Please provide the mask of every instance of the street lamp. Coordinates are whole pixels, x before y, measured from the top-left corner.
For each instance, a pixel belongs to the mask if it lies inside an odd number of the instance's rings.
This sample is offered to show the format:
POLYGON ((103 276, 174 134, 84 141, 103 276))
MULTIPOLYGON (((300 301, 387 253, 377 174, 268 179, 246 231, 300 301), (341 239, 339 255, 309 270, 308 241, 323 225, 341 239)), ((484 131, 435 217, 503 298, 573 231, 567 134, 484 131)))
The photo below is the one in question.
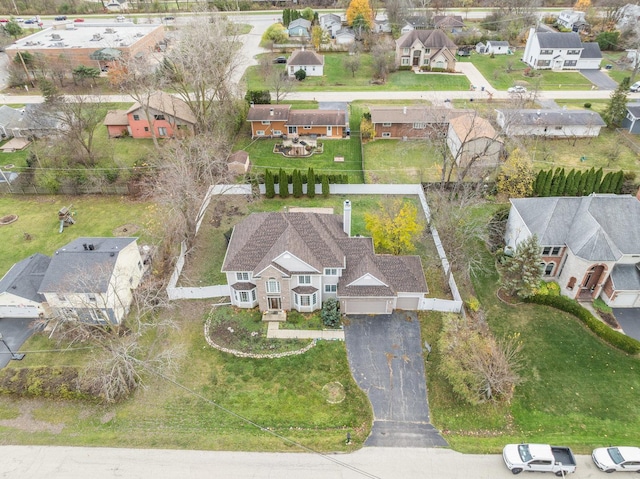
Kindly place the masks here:
POLYGON ((25 356, 25 354, 19 353, 17 354, 13 352, 12 351, 4 339, 2 333, 0 333, 0 340, 5 346, 11 355, 11 359, 14 360, 22 360, 25 356))

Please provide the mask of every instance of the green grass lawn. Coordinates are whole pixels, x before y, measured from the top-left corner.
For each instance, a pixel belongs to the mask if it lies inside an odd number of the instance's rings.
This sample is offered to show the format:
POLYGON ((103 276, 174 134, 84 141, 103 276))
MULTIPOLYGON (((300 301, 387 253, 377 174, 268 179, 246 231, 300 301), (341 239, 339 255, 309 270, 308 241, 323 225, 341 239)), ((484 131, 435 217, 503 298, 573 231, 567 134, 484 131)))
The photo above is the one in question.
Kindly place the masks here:
MULTIPOLYGON (((466 76, 458 74, 417 74, 407 71, 400 71, 390 74, 385 85, 374 85, 370 83, 373 78, 372 59, 370 54, 361 54, 361 65, 354 76, 344 68, 343 61, 347 57, 347 53, 325 53, 324 77, 308 77, 301 82, 296 82, 294 90, 307 92, 322 91, 443 91, 469 90, 470 83, 466 76)), ((245 77, 249 89, 264 89, 264 82, 260 76, 259 66, 248 67, 245 77)), ((284 70, 284 66, 275 66, 278 68, 284 70)))
MULTIPOLYGON (((640 359, 629 356, 609 346, 590 333, 579 320, 558 310, 542 306, 522 304, 517 306, 506 305, 496 298, 498 277, 493 266, 493 258, 487 253, 486 258, 490 273, 481 275, 474 280, 475 291, 481 302, 491 329, 500 337, 517 334, 522 344, 522 383, 517 387, 511 404, 485 404, 476 407, 463 404, 455 397, 446 381, 438 371, 439 353, 436 346, 432 352, 427 367, 429 398, 433 421, 442 430, 452 447, 463 452, 496 453, 508 442, 537 442, 569 445, 578 453, 588 453, 593 447, 611 444, 632 444, 640 434, 640 405, 636 399, 640 381, 640 359)), ((432 313, 423 322, 423 334, 433 346, 440 327, 440 317, 432 313)), ((487 214, 492 208, 486 208, 483 213, 487 214)))
POLYGON ((379 139, 368 142, 364 145, 364 167, 366 183, 414 183, 439 181, 441 172, 438 154, 434 147, 426 141, 413 140, 407 141, 388 139, 379 139))
POLYGON ((592 83, 578 72, 557 72, 544 70, 536 71, 536 76, 532 78, 524 76, 523 71, 529 66, 521 61, 520 51, 513 55, 497 55, 493 58, 489 55, 481 55, 474 52, 470 57, 459 60, 473 63, 494 89, 504 90, 517 84, 532 88, 537 87, 542 90, 591 90, 592 83), (512 71, 507 73, 509 66, 512 71))
POLYGON ((0 244, 12 245, 3 249, 3 253, 0 257, 0 276, 4 275, 13 264, 35 253, 50 255, 58 248, 80 236, 113 236, 113 229, 126 224, 135 224, 141 228, 134 236, 141 236, 142 241, 149 241, 157 227, 157 219, 154 214, 155 206, 151 203, 134 201, 126 197, 112 196, 39 196, 35 197, 11 195, 0 196, 0 216, 16 214, 20 217, 16 222, 0 227, 0 244), (62 207, 71 205, 75 214, 76 224, 66 228, 62 234, 58 234, 59 224, 57 213, 62 207), (25 232, 31 236, 30 240, 25 239, 25 232))

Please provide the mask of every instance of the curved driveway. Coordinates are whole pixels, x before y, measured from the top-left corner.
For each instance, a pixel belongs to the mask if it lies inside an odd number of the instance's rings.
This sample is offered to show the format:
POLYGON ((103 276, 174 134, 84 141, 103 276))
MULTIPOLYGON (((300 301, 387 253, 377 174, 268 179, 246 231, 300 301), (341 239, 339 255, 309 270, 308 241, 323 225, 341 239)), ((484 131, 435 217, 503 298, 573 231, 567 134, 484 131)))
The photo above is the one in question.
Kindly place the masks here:
POLYGON ((350 368, 357 383, 367 394, 372 405, 374 413, 374 422, 371 434, 365 443, 366 446, 401 447, 446 447, 447 443, 429 422, 429 411, 427 399, 426 381, 419 322, 415 312, 398 311, 390 315, 350 315, 345 322, 345 339, 350 368))

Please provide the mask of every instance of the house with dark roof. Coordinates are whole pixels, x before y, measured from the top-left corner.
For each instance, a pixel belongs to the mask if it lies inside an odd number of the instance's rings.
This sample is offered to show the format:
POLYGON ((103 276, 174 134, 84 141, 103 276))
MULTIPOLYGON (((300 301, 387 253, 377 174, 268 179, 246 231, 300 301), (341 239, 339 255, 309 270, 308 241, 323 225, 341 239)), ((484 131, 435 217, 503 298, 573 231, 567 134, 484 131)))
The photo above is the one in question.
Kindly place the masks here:
POLYGON ((465 27, 464 21, 461 16, 457 15, 434 15, 432 19, 433 27, 441 30, 456 34, 457 33, 461 33, 465 27))
POLYGON ((267 137, 278 137, 287 136, 292 137, 313 135, 325 138, 342 138, 347 129, 346 114, 344 110, 322 110, 318 109, 300 110, 292 110, 290 105, 252 105, 249 109, 246 120, 251 123, 252 133, 252 138, 267 137))
POLYGON ((622 123, 622 127, 626 129, 633 134, 640 134, 640 103, 634 103, 626 105, 627 113, 622 123))
POLYGON ((133 297, 133 290, 138 287, 143 275, 144 269, 143 261, 135 238, 80 237, 59 249, 53 255, 38 289, 38 294, 43 295, 52 315, 103 323, 119 324, 128 313, 133 297))
POLYGON ((109 137, 114 138, 128 135, 134 138, 152 138, 152 129, 157 138, 174 138, 193 134, 195 130, 196 119, 187 103, 181 99, 162 91, 157 91, 150 95, 143 104, 136 102, 127 110, 109 110, 103 123, 108 129, 109 137))
POLYGON ((324 60, 324 55, 317 54, 316 52, 309 50, 301 49, 303 50, 295 50, 288 58, 286 66, 286 71, 290 77, 294 77, 296 72, 299 70, 304 70, 307 76, 323 76, 324 60))
POLYGON ((342 28, 342 20, 340 16, 336 14, 330 13, 329 14, 319 15, 319 23, 322 28, 329 33, 332 38, 335 37, 336 33, 342 28))
POLYGON ((38 291, 51 260, 48 256, 37 253, 13 265, 0 281, 0 318, 38 318, 46 315, 45 298, 38 291))
POLYGON ((7 138, 26 138, 33 137, 40 138, 59 134, 64 127, 58 119, 53 115, 46 112, 41 104, 28 104, 21 108, 13 108, 6 105, 0 105, 0 136, 2 139, 7 138))
POLYGON ((451 116, 458 112, 444 108, 434 108, 423 106, 370 106, 371 120, 375 133, 375 138, 394 139, 436 138, 446 135, 451 116))
POLYGON ((561 11, 556 21, 559 26, 574 32, 582 32, 588 30, 590 25, 586 20, 585 16, 585 12, 571 9, 572 10, 565 10, 561 11))
POLYGON ((510 49, 509 43, 506 41, 489 40, 481 53, 488 54, 499 55, 510 54, 512 53, 510 49))
POLYGON ((640 307, 640 215, 640 200, 629 195, 593 194, 586 197, 558 197, 511 199, 511 207, 505 235, 506 248, 514 251, 520 242, 535 234, 541 247, 542 263, 541 268, 544 279, 558 281, 563 295, 579 300, 589 301, 599 297, 612 307, 640 307))
POLYGON ((426 16, 422 15, 418 15, 416 16, 409 16, 404 19, 404 23, 401 29, 401 35, 415 30, 425 30, 429 28, 429 20, 426 16))
POLYGON ((387 314, 396 309, 416 310, 428 291, 420 256, 375 255, 372 238, 351 237, 351 204, 347 199, 344 203, 343 216, 311 212, 289 212, 253 213, 234 227, 222 267, 230 288, 232 305, 243 308, 259 307, 261 311, 294 310, 308 312, 320 309, 323 302, 329 298, 337 298, 342 314, 387 314))
POLYGON ((539 136, 551 138, 567 138, 598 137, 601 128, 607 125, 599 114, 591 110, 557 109, 498 109, 496 121, 506 136, 512 137, 517 136, 539 136))
POLYGON ((531 27, 522 60, 534 69, 575 70, 582 70, 599 69, 602 56, 599 46, 596 42, 583 43, 577 33, 573 32, 561 33, 557 32, 539 31, 531 27))
POLYGON ((431 70, 454 71, 456 62, 455 55, 457 48, 453 41, 449 39, 445 33, 441 30, 413 30, 406 33, 396 40, 396 65, 399 67, 410 67, 431 70))

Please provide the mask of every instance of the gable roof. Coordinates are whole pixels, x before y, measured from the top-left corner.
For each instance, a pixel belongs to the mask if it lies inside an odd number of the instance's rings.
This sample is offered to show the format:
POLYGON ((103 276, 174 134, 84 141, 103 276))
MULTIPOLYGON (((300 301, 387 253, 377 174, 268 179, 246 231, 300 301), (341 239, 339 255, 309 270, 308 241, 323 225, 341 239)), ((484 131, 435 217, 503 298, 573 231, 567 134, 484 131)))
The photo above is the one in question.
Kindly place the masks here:
POLYGON ((500 41, 491 40, 487 41, 487 46, 492 45, 492 46, 503 47, 509 47, 509 42, 505 41, 500 41))
POLYGON ((456 47, 455 43, 451 40, 448 37, 442 30, 437 29, 433 30, 414 30, 406 33, 396 40, 396 43, 399 48, 410 48, 416 41, 420 41, 426 48, 444 48, 455 49, 456 47))
POLYGON ((320 55, 313 51, 307 50, 295 50, 290 56, 287 62, 287 66, 292 65, 324 65, 324 56, 320 55))
POLYGON ((6 105, 0 105, 0 125, 4 126, 8 126, 21 118, 23 113, 19 109, 15 109, 6 105))
POLYGON ((502 140, 498 138, 495 130, 489 121, 475 113, 469 113, 450 118, 450 124, 458 137, 463 141, 468 141, 480 138, 488 138, 497 141, 502 142, 502 140))
POLYGON ((286 121, 288 118, 291 105, 251 105, 247 114, 247 121, 286 121))
POLYGON ((433 25, 439 28, 442 27, 464 27, 465 25, 461 16, 457 15, 435 15, 433 18, 433 25))
POLYGON ((598 42, 586 42, 582 43, 583 49, 580 56, 581 59, 592 58, 597 59, 602 58, 602 54, 598 42))
POLYGON ((124 248, 137 241, 137 238, 127 237, 116 238, 96 237, 80 237, 56 251, 52 258, 39 289, 38 293, 103 293, 107 291, 119 254, 124 248), (87 249, 83 246, 87 244, 87 249))
POLYGON ((288 29, 296 28, 297 27, 301 27, 306 29, 309 30, 311 26, 311 22, 303 18, 299 18, 295 20, 294 20, 289 23, 288 29))
POLYGON ((426 28, 428 25, 428 18, 425 16, 420 15, 416 16, 410 16, 405 18, 405 25, 409 25, 415 28, 426 28))
POLYGON ((574 32, 536 32, 539 44, 541 48, 566 48, 577 49, 582 48, 582 43, 578 34, 574 32))
POLYGON ((615 291, 636 291, 640 290, 640 269, 638 264, 617 264, 612 268, 611 277, 615 291))
POLYGON ((293 126, 346 126, 346 119, 344 110, 290 110, 287 124, 293 126))
POLYGON ((562 126, 588 126, 592 127, 599 126, 606 126, 606 124, 598 113, 590 110, 558 109, 502 109, 497 111, 504 115, 507 125, 532 126, 546 125, 551 126, 555 125, 562 126))
POLYGON ((631 114, 636 118, 640 118, 640 103, 635 103, 631 104, 627 104, 627 111, 631 114))
POLYGON ((242 150, 238 150, 230 155, 227 159, 227 163, 231 164, 234 163, 238 163, 244 165, 249 157, 249 155, 246 151, 242 150))
POLYGON ((320 15, 319 17, 319 21, 320 23, 325 25, 333 23, 336 23, 341 24, 341 18, 339 15, 331 13, 327 13, 329 14, 320 15))
POLYGON ((103 125, 108 126, 124 126, 128 125, 127 110, 109 110, 107 113, 103 122, 103 125))
POLYGON ((253 213, 234 227, 222 268, 222 272, 247 271, 258 273, 271 266, 289 274, 299 273, 285 270, 273 261, 284 253, 292 254, 320 272, 325 268, 345 268, 338 284, 338 296, 392 296, 398 292, 428 292, 420 258, 415 256, 374 255, 372 238, 348 237, 342 229, 342 219, 339 215, 315 213, 253 213), (367 274, 376 278, 384 285, 366 286, 347 286, 352 282, 367 274))
POLYGON ((400 123, 400 124, 421 122, 419 123, 434 123, 439 124, 448 123, 451 116, 454 112, 452 110, 443 108, 434 108, 423 106, 414 107, 410 106, 406 107, 382 106, 370 106, 371 120, 373 124, 386 123, 400 123))
POLYGON ((38 291, 51 260, 49 257, 39 253, 37 253, 13 265, 0 281, 0 293, 6 292, 25 299, 37 302, 44 302, 44 297, 38 291))
MULTIPOLYGON (((148 106, 152 109, 162 112, 192 124, 196 124, 196 119, 186 102, 174 96, 159 90, 151 94, 148 99, 148 106)), ((127 110, 127 114, 134 112, 142 107, 140 103, 137 102, 127 110)))
POLYGON ((335 33, 335 37, 342 36, 348 36, 356 38, 355 37, 355 33, 353 29, 348 27, 344 27, 340 29, 335 33))
POLYGON ((629 195, 609 195, 593 194, 586 197, 559 197, 511 199, 511 203, 523 220, 532 234, 536 234, 541 245, 559 246, 566 244, 576 256, 593 261, 614 261, 624 254, 631 255, 640 253, 640 201, 629 195))

